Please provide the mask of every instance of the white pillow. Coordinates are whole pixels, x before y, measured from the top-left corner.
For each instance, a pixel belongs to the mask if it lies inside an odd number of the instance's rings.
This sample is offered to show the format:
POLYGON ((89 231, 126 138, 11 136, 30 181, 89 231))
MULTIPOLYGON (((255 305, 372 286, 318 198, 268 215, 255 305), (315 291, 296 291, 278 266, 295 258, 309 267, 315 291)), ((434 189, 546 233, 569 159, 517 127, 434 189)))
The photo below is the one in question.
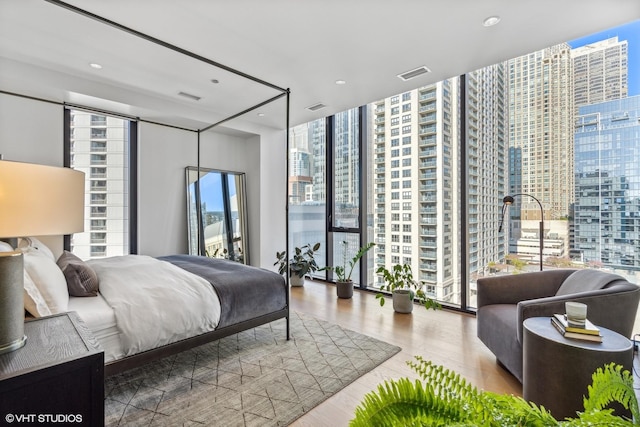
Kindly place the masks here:
POLYGON ((19 250, 26 254, 27 252, 34 253, 39 253, 46 256, 52 260, 57 261, 52 251, 44 244, 38 239, 34 237, 26 237, 21 239, 20 237, 17 250, 19 250))
POLYGON ((3 241, 0 241, 0 252, 9 252, 14 251, 13 247, 8 243, 3 241))
POLYGON ((42 295, 25 269, 24 276, 24 305, 26 310, 33 316, 37 318, 50 315, 52 314, 42 295))
POLYGON ((62 313, 67 311, 69 298, 66 280, 62 272, 54 260, 41 253, 26 252, 24 255, 24 264, 25 270, 33 281, 38 289, 51 313, 52 314, 62 313))

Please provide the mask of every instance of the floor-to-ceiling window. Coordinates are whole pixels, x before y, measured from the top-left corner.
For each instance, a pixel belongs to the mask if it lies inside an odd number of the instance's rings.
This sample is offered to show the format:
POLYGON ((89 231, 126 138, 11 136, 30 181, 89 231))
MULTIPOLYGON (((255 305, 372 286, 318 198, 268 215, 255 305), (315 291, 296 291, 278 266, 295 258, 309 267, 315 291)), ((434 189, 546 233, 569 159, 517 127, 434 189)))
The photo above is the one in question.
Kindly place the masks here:
POLYGON ((130 172, 131 141, 132 121, 99 113, 76 110, 65 110, 68 118, 67 153, 69 166, 84 172, 86 177, 85 190, 85 232, 75 233, 69 243, 70 250, 81 258, 86 259, 129 254, 131 250, 130 213, 131 206, 130 197, 131 185, 130 172))
MULTIPOLYGON (((330 135, 336 170, 328 169, 333 182, 339 223, 346 227, 357 224, 358 214, 352 199, 358 175, 348 175, 357 168, 365 168, 367 180, 366 195, 360 193, 366 212, 366 223, 353 238, 354 242, 375 241, 370 265, 372 272, 379 265, 410 264, 416 277, 423 282, 426 292, 444 303, 464 309, 475 308, 475 283, 482 276, 540 270, 541 258, 543 269, 595 267, 609 269, 638 283, 640 250, 640 218, 637 214, 638 186, 636 164, 627 160, 639 158, 640 137, 635 130, 635 103, 621 101, 639 95, 636 65, 640 56, 639 22, 586 38, 561 43, 427 86, 421 86, 368 105, 370 130, 354 127, 346 111, 329 120, 341 127, 330 135), (364 146, 344 143, 342 129, 364 137, 364 146), (501 223, 504 196, 514 197, 501 223)), ((328 210, 317 222, 331 224, 334 211, 328 210)), ((375 288, 382 278, 373 277, 367 284, 375 288)))
MULTIPOLYGON (((294 127, 290 130, 289 177, 289 245, 291 249, 309 244, 321 243, 321 248, 315 257, 319 266, 326 266, 326 250, 327 204, 326 194, 327 190, 326 159, 326 121, 322 119, 294 127)), ((318 277, 324 277, 325 272, 318 272, 318 277)))

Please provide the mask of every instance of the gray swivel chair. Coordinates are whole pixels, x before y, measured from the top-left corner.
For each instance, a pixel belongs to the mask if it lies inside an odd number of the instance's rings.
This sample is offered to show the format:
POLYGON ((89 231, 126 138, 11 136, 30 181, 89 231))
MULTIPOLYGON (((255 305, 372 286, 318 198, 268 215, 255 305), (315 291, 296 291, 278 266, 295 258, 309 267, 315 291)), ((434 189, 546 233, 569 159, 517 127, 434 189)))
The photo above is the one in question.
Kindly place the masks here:
POLYGON ((640 287, 629 282, 621 276, 597 270, 583 270, 559 269, 513 275, 492 276, 478 279, 477 286, 477 334, 480 339, 495 355, 499 364, 503 366, 521 382, 523 375, 523 355, 522 351, 523 321, 529 317, 551 316, 555 313, 565 313, 564 302, 569 301, 577 301, 587 304, 588 308, 587 318, 595 324, 617 332, 627 337, 631 337, 640 298, 640 287))

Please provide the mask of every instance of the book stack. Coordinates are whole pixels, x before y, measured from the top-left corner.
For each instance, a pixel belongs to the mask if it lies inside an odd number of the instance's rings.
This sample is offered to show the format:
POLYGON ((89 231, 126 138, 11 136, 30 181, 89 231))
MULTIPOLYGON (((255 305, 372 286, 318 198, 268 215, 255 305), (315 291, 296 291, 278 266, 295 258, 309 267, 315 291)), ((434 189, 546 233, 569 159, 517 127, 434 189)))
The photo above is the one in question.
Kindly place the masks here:
POLYGON ((599 328, 592 323, 587 319, 584 326, 574 326, 569 324, 564 314, 555 314, 551 318, 551 322, 556 329, 566 338, 578 339, 595 342, 602 342, 602 337, 599 328))

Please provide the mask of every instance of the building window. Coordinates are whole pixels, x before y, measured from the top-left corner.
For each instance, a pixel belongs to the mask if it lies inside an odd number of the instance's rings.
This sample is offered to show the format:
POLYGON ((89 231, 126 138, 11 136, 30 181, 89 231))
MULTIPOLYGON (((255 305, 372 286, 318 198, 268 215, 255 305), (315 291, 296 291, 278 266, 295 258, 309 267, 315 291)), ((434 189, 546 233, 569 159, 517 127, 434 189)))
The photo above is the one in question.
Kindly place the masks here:
POLYGON ((402 94, 402 100, 403 102, 410 101, 411 99, 411 92, 405 92, 407 93, 402 94))
POLYGON ((85 232, 72 234, 69 250, 82 259, 87 259, 99 257, 125 255, 131 253, 129 234, 130 227, 129 214, 133 201, 129 200, 131 182, 129 178, 129 158, 131 147, 131 133, 135 122, 114 117, 77 110, 67 110, 71 129, 68 142, 69 154, 67 161, 72 167, 85 173, 85 189, 88 208, 85 220, 85 232))
POLYGON ((410 133, 411 131, 411 125, 406 125, 408 126, 403 126, 402 129, 402 133, 405 134, 410 133))

